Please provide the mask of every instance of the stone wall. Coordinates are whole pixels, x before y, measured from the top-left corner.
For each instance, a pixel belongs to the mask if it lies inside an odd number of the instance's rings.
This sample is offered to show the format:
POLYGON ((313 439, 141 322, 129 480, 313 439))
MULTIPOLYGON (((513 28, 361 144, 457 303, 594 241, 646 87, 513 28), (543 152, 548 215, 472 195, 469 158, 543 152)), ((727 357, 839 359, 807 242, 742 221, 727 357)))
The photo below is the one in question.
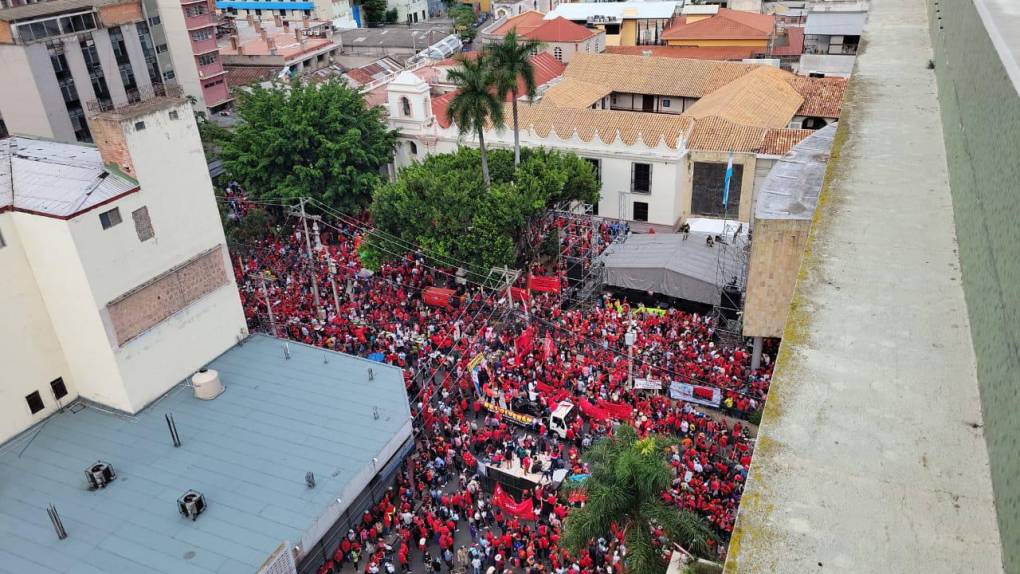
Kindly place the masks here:
POLYGON ((781 337, 787 318, 803 254, 806 248, 811 220, 774 220, 762 219, 755 222, 743 320, 743 336, 781 337))
POLYGON ((973 340, 998 519, 1006 572, 1020 572, 1020 425, 1017 418, 1020 411, 1020 226, 1020 161, 1016 160, 1020 144, 1020 97, 1010 79, 973 0, 928 0, 935 62, 963 280, 973 340))

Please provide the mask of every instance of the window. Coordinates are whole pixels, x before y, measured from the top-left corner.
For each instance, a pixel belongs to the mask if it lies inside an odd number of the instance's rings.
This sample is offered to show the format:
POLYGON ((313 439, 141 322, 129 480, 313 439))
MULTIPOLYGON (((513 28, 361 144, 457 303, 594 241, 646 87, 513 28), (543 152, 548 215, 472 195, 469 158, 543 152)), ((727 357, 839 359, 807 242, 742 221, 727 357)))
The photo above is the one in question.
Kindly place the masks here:
POLYGON ((40 411, 44 409, 44 404, 39 392, 36 391, 24 397, 27 403, 32 414, 38 413, 40 411))
POLYGON ((650 193, 651 187, 651 164, 641 163, 632 163, 632 180, 631 191, 634 193, 650 193))
POLYGON ((169 80, 175 78, 175 73, 172 69, 164 72, 163 75, 164 79, 169 80))
POLYGON ((212 39, 213 35, 212 29, 208 28, 200 30, 191 33, 191 38, 195 41, 202 41, 212 39))
POLYGON ((119 208, 115 208, 99 214, 100 221, 103 229, 108 229, 121 223, 122 220, 119 212, 119 208))
POLYGON ((671 103, 669 99, 668 99, 665 98, 661 100, 662 106, 664 108, 669 108, 671 103))
POLYGON ((145 125, 144 121, 139 121, 134 123, 134 129, 137 131, 141 131, 146 129, 146 125, 145 125))
POLYGON ((648 222, 648 203, 644 202, 633 202, 633 219, 637 221, 648 222))
POLYGON ((199 55, 198 62, 200 66, 207 66, 213 64, 217 61, 217 57, 216 53, 199 55))
POLYGON ((173 120, 177 120, 179 119, 179 115, 177 110, 172 110, 168 112, 169 119, 173 120))
POLYGON ((407 97, 401 97, 400 104, 401 102, 401 109, 402 115, 406 117, 411 115, 411 108, 409 100, 407 97))
POLYGON ((168 48, 167 44, 160 44, 156 46, 156 52, 159 53, 165 53, 168 49, 168 48))
POLYGON ((601 182, 601 160, 594 158, 584 158, 592 167, 595 175, 596 181, 601 182))
POLYGON ((157 26, 161 23, 161 19, 158 15, 150 18, 149 19, 149 24, 152 26, 157 26))
POLYGON ((146 205, 132 212, 132 218, 139 241, 144 242, 154 237, 154 231, 146 205))
POLYGON ((59 400, 64 397, 68 394, 65 383, 61 377, 60 377, 50 382, 51 389, 55 398, 59 400))
POLYGON ((700 216, 722 217, 727 214, 736 214, 739 208, 743 171, 743 165, 734 163, 727 204, 723 207, 723 197, 725 182, 726 163, 715 163, 695 162, 693 168, 691 213, 700 216))
POLYGON ((561 62, 563 61, 563 52, 561 48, 559 47, 555 47, 553 53, 555 59, 561 62))
POLYGON ((409 151, 411 155, 417 155, 418 151, 417 145, 413 142, 408 142, 409 151))

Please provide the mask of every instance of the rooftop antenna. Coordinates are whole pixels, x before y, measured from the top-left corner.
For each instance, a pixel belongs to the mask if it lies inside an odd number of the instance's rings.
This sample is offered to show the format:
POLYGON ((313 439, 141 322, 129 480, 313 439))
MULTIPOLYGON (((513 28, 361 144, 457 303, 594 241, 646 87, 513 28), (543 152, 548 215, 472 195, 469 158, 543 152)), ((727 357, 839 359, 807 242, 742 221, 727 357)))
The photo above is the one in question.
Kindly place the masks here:
POLYGON ((371 381, 375 380, 374 379, 374 372, 372 368, 368 368, 368 379, 371 381))
POLYGON ((315 477, 313 472, 308 471, 305 476, 306 485, 310 488, 314 488, 316 486, 316 482, 315 477))
POLYGON ((172 440, 175 448, 179 448, 182 444, 177 431, 175 421, 172 414, 168 413, 164 415, 165 417, 172 440))
POLYGON ((67 539, 68 535, 65 529, 54 505, 50 504, 47 508, 47 513, 56 532, 59 540, 67 539))

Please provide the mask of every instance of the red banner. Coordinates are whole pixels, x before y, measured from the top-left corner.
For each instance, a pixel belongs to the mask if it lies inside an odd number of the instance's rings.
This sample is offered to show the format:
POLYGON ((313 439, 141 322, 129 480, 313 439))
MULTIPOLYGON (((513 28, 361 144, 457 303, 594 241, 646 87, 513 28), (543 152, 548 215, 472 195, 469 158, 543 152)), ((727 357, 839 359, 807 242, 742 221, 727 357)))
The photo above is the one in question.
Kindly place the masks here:
POLYGON ((601 399, 596 402, 597 406, 609 414, 613 418, 621 420, 627 420, 631 419, 633 409, 628 405, 614 403, 601 399))
POLYGON ((583 398, 577 403, 582 413, 589 418, 596 419, 599 421, 604 421, 610 418, 609 413, 593 404, 589 402, 587 398, 583 398))
POLYGON ((565 389, 557 389, 551 386, 536 380, 536 389, 545 397, 551 408, 551 403, 558 403, 569 395, 569 391, 565 389))
POLYGON ((492 499, 492 503, 506 512, 523 520, 534 521, 536 517, 533 506, 533 500, 530 498, 518 503, 510 496, 504 492, 499 484, 497 484, 492 499))
POLYGON ((428 287, 422 290, 422 299, 427 305, 448 308, 450 305, 450 298, 455 294, 454 290, 436 287, 428 287))
POLYGON ((520 334, 515 341, 515 345, 517 362, 520 363, 523 359, 533 348, 533 330, 529 327, 520 334))
POLYGON ((528 281, 528 288, 531 290, 545 292, 559 293, 561 288, 560 283, 560 278, 553 276, 540 276, 530 275, 528 281))
POLYGON ((694 397, 706 400, 712 400, 714 393, 714 389, 710 387, 698 386, 694 386, 692 393, 694 397))
POLYGON ((530 300, 530 293, 527 289, 523 288, 515 287, 511 287, 510 291, 512 300, 514 301, 529 302, 530 300))

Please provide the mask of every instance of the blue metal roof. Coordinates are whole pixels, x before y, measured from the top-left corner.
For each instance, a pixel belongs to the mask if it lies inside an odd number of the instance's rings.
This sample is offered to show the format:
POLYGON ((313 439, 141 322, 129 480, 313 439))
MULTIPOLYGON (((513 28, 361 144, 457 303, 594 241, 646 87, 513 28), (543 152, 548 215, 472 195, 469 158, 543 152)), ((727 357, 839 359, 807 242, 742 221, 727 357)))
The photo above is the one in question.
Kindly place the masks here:
POLYGON ((224 9, 229 8, 255 10, 255 9, 266 10, 311 10, 314 6, 313 2, 268 1, 257 1, 216 0, 215 4, 217 9, 224 9))
POLYGON ((410 416, 401 370, 390 366, 290 342, 291 359, 285 359, 281 341, 256 334, 212 362, 227 390, 211 402, 194 398, 190 386, 183 383, 134 417, 91 407, 52 415, 42 426, 0 446, 0 572, 13 574, 82 573, 253 573, 285 539, 296 544, 329 509, 337 511, 337 497, 359 491, 375 472, 364 472, 377 456, 380 470, 393 449, 410 436, 410 416), (99 459, 112 464, 118 476, 111 485, 95 492, 87 491, 83 470, 99 459), (204 493, 209 508, 193 522, 177 514, 176 499, 190 488, 204 493), (59 541, 44 510, 49 503, 55 504, 70 537, 59 541), (163 416, 172 411, 183 445, 174 449, 163 416), (317 486, 309 489, 303 480, 307 471, 315 472, 317 486), (368 381, 368 368, 374 371, 374 380, 368 381))

